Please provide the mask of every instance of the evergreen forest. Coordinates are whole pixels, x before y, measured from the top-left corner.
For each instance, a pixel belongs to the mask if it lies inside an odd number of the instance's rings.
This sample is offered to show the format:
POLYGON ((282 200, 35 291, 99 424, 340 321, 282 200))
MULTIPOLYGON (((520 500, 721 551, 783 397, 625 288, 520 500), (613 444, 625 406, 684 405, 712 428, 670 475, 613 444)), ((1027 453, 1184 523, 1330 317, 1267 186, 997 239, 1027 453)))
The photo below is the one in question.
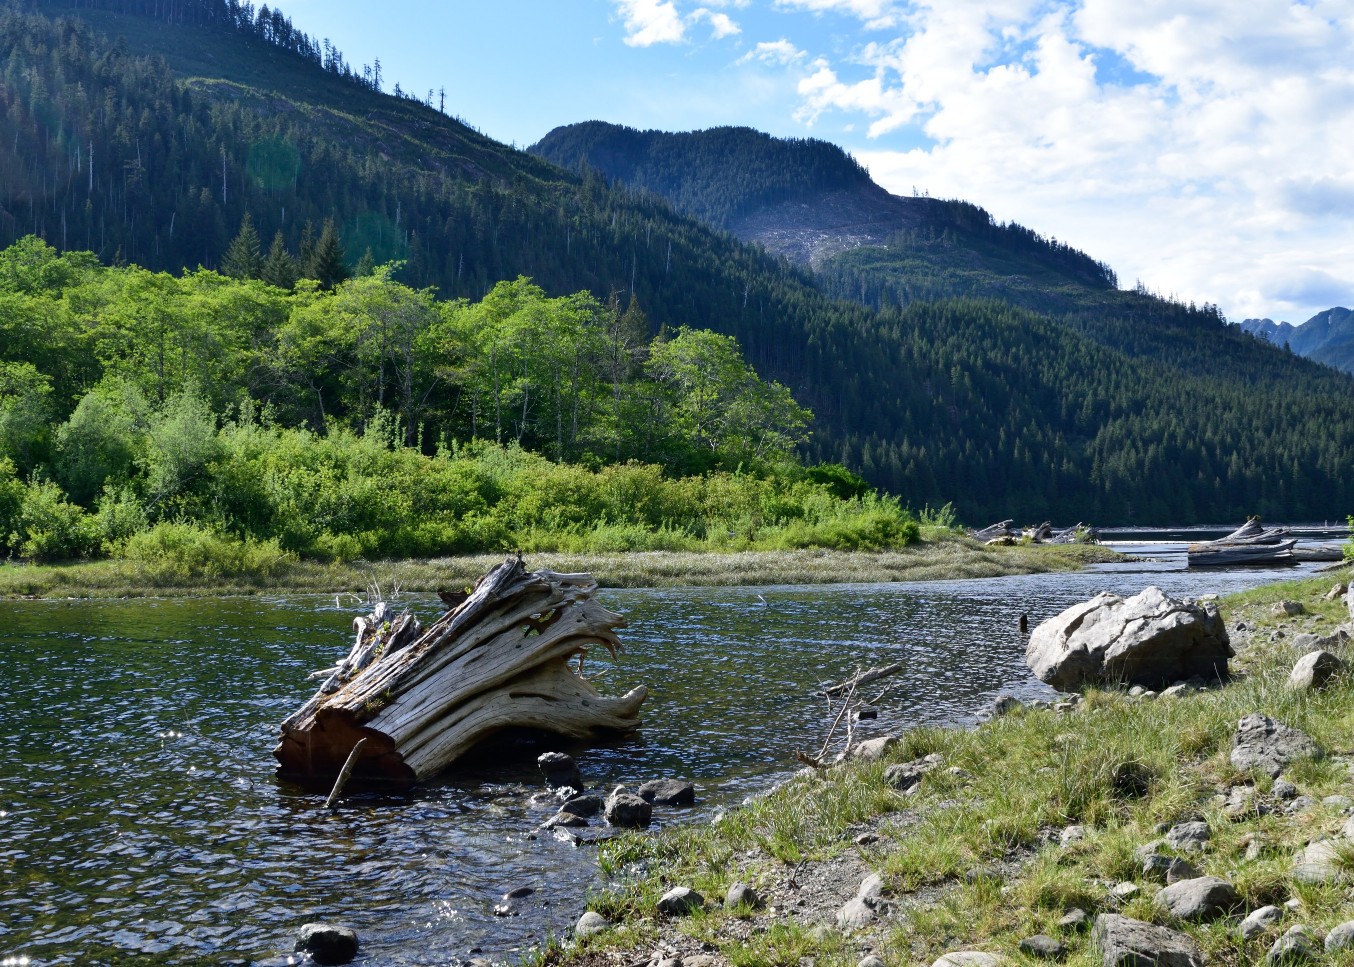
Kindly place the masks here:
MULTIPOLYGON (((962 518, 1155 523, 1340 517, 1354 504, 1354 385, 1348 377, 1267 346, 1227 325, 1218 312, 1118 288, 1107 266, 1017 226, 995 225, 978 206, 922 199, 937 217, 898 238, 916 260, 876 272, 863 248, 815 275, 696 218, 651 186, 632 186, 587 164, 573 172, 492 141, 453 116, 455 93, 387 91, 379 66, 356 68, 272 9, 229 0, 29 0, 0 10, 0 240, 4 253, 0 398, 10 507, 64 506, 85 552, 153 525, 197 520, 301 554, 427 553, 522 540, 529 516, 429 508, 440 496, 408 496, 410 515, 443 521, 417 538, 344 515, 365 502, 351 493, 312 534, 286 534, 282 507, 315 507, 336 480, 374 479, 351 463, 421 461, 453 476, 488 461, 471 500, 496 508, 514 473, 655 474, 672 486, 755 486, 766 492, 672 540, 751 539, 764 524, 838 527, 822 500, 856 501, 856 515, 883 514, 866 547, 906 524, 899 507, 953 504, 962 518), (680 376, 688 354, 710 353, 739 389, 707 406, 680 376), (76 426, 124 428, 103 469, 71 465, 76 426), (312 465, 313 479, 246 508, 249 487, 286 479, 277 447, 312 465), (155 448, 173 429, 212 448, 181 465, 155 448), (79 532, 83 515, 106 520, 102 532, 79 532), (260 477, 224 455, 246 453, 260 477)), ((774 164, 746 165, 747 183, 700 204, 733 213, 743 197, 779 198, 774 164)), ((580 504, 561 526, 628 526, 612 505, 580 504)), ((859 179, 822 149, 800 143, 826 179, 859 179)), ((652 533, 687 518, 668 509, 645 518, 652 533)))

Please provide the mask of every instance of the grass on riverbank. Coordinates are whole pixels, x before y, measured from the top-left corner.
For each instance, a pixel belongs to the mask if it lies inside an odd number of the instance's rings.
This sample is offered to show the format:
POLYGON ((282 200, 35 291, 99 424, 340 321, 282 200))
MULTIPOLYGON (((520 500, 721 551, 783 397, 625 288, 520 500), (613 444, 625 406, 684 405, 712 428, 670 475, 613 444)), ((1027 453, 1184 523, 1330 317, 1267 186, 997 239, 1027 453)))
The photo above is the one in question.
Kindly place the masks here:
MULTIPOLYGON (((529 554, 529 566, 591 573, 605 587, 710 586, 875 582, 970 578, 1077 569, 1089 563, 1116 559, 1115 553, 1096 545, 1027 545, 1008 548, 987 547, 953 533, 934 528, 918 542, 896 551, 852 552, 822 550, 715 552, 636 552, 601 554, 529 554)), ((269 559, 264 567, 252 570, 246 562, 236 569, 167 567, 144 561, 110 560, 62 565, 0 564, 0 599, 27 597, 50 598, 365 592, 369 587, 414 592, 465 586, 502 560, 503 555, 483 554, 433 559, 338 563, 269 559)))
MULTIPOLYGON (((1067 964, 1099 964, 1087 933, 1060 929, 1057 921, 1072 907, 1157 922, 1191 934, 1213 964, 1257 964, 1280 933, 1299 922, 1321 932, 1354 917, 1347 885, 1308 885, 1293 879, 1294 857, 1310 839, 1338 835, 1348 810, 1325 796, 1354 796, 1349 764, 1354 763, 1354 675, 1342 676, 1321 692, 1301 693, 1287 687, 1287 675, 1298 655, 1286 643, 1300 630, 1328 633, 1349 618, 1343 601, 1322 598, 1336 578, 1327 576, 1261 588, 1228 598, 1222 606, 1230 629, 1242 620, 1249 627, 1229 685, 1177 698, 1134 699, 1121 692, 1090 691, 1074 712, 1028 709, 967 730, 921 729, 905 735, 888 762, 903 762, 936 752, 943 759, 913 797, 894 792, 883 780, 886 763, 852 766, 804 777, 709 827, 681 829, 655 837, 628 836, 603 848, 603 870, 619 875, 615 886, 591 904, 619 926, 574 948, 545 951, 543 962, 599 964, 606 949, 639 954, 662 942, 716 952, 728 964, 794 964, 811 955, 819 966, 853 964, 871 951, 890 965, 929 964, 946 952, 965 949, 998 952, 1015 964, 1038 963, 1017 950, 1020 939, 1042 932, 1068 945, 1067 964), (1249 909, 1297 900, 1279 925, 1243 942, 1235 915, 1204 924, 1174 923, 1153 908, 1158 885, 1145 878, 1133 850, 1159 838, 1166 825, 1204 819, 1213 833, 1204 853, 1187 855, 1202 874, 1229 878, 1249 909), (1284 774, 1311 802, 1290 816, 1268 777, 1239 774, 1228 759, 1238 719, 1257 710, 1307 732, 1328 752, 1325 758, 1294 763, 1284 774), (801 886, 834 862, 881 872, 901 912, 859 932, 843 932, 830 923, 857 883, 815 908, 801 886), (657 898, 673 884, 687 885, 716 900, 737 880, 753 883, 769 898, 769 910, 728 912, 712 907, 688 920, 668 921, 654 915, 657 898), (1221 797, 1229 788, 1253 781, 1256 799, 1271 809, 1228 817, 1221 797), (1297 618, 1275 617, 1270 606, 1284 598, 1303 601, 1308 613, 1297 618), (1115 902, 1109 890, 1125 880, 1139 887, 1135 897, 1115 902), (1073 823, 1085 826, 1085 838, 1062 846, 1058 834, 1073 823), (862 829, 880 837, 868 847, 854 843, 862 829)), ((1340 862, 1354 874, 1354 842, 1341 840, 1340 862)), ((1322 962, 1354 964, 1349 952, 1322 962)))

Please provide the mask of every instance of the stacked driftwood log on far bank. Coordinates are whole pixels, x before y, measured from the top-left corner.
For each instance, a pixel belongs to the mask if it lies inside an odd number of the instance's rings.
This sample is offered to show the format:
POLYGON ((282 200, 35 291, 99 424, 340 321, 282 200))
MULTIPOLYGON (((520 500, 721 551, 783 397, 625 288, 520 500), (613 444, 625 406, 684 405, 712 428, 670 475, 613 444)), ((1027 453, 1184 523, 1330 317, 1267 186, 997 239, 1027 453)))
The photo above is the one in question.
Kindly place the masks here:
POLYGON ((1264 528, 1258 517, 1253 517, 1231 534, 1216 540, 1190 544, 1187 549, 1187 561, 1189 567, 1211 567, 1241 564, 1290 564, 1296 561, 1293 552, 1298 540, 1289 536, 1290 532, 1287 527, 1264 528))
POLYGON ((409 611, 395 616, 381 603, 370 617, 356 618, 357 639, 345 661, 331 670, 317 693, 281 724, 281 739, 274 751, 280 778, 311 787, 329 788, 363 739, 350 768, 354 781, 405 788, 437 774, 485 739, 506 729, 524 728, 583 740, 635 730, 647 691, 642 685, 617 698, 602 696, 584 675, 584 659, 591 647, 601 645, 615 658, 622 646, 614 630, 624 625, 623 618, 592 599, 597 586, 591 575, 526 570, 519 558, 510 558, 484 575, 464 600, 443 598, 454 606, 425 629, 409 611))
POLYGON ((1098 531, 1081 523, 1062 530, 1055 530, 1048 521, 1036 526, 1017 528, 1012 526, 1014 520, 1008 519, 979 530, 971 531, 971 536, 989 545, 1009 546, 1025 540, 1034 543, 1064 544, 1077 543, 1097 543, 1099 539, 1098 531))

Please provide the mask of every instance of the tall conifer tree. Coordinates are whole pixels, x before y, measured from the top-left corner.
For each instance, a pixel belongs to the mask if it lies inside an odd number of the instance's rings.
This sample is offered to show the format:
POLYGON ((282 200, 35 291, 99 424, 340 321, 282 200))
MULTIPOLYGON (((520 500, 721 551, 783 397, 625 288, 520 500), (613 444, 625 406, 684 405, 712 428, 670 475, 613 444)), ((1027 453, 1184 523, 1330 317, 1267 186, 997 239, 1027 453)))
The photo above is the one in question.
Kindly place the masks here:
POLYGON ((275 235, 267 257, 263 264, 261 275, 262 280, 278 288, 289 290, 293 287, 298 277, 298 269, 295 261, 285 247, 283 235, 280 229, 275 235))
POLYGON ((239 232, 226 251, 222 259, 221 270, 222 274, 239 279, 257 279, 261 277, 264 265, 260 250, 260 240, 249 213, 245 212, 239 232))
POLYGON ((348 278, 350 274, 346 265, 344 252, 333 219, 326 219, 315 247, 305 274, 309 277, 318 280, 323 288, 332 289, 348 278))

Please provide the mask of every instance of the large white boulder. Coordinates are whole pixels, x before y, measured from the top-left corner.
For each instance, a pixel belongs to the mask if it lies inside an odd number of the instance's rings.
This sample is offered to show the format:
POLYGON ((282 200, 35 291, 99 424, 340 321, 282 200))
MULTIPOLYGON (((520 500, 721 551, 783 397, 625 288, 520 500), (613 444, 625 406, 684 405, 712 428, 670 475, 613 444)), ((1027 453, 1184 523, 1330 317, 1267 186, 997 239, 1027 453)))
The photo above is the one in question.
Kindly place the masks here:
POLYGON ((1154 689, 1197 676, 1208 682, 1225 678, 1232 651, 1226 628, 1215 603, 1173 599, 1154 586, 1128 599, 1107 592, 1072 607, 1036 627, 1027 644, 1027 664, 1039 679, 1061 690, 1073 690, 1088 685, 1139 685, 1154 689))

